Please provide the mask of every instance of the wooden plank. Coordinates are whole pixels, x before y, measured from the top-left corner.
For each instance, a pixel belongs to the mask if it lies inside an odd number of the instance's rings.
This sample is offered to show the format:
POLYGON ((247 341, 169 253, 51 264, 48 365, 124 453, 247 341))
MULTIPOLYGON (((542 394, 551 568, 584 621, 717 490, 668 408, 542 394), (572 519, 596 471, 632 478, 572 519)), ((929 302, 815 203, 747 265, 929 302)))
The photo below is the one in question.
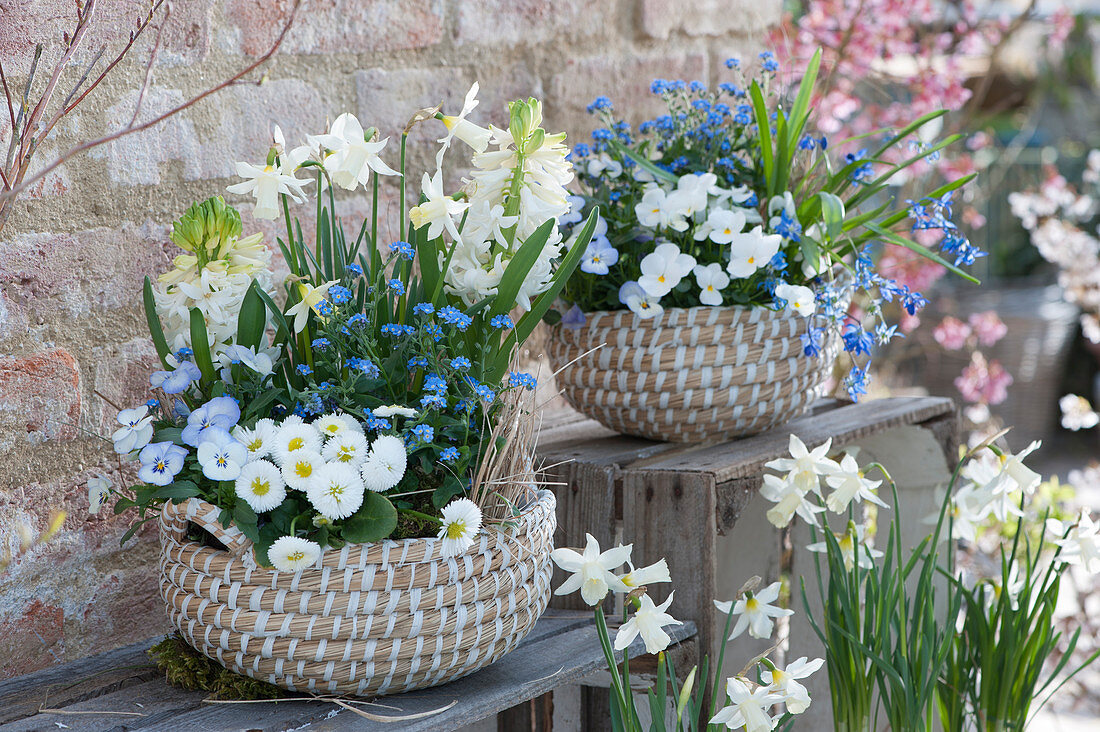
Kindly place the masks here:
MULTIPOLYGON (((617 523, 617 480, 619 472, 617 467, 572 462, 560 465, 549 473, 554 481, 563 484, 553 486, 557 501, 557 514, 558 528, 555 538, 555 546, 581 548, 586 544, 586 533, 592 534, 604 549, 615 544, 617 523)), ((551 596, 551 607, 581 610, 586 607, 578 593, 565 596, 551 596)), ((555 566, 552 586, 557 588, 567 576, 555 566)))
POLYGON ((666 460, 648 460, 645 465, 646 471, 709 473, 717 484, 759 474, 765 463, 787 452, 790 433, 795 434, 809 446, 820 444, 832 437, 834 446, 852 443, 860 438, 904 424, 919 424, 954 411, 954 403, 950 399, 934 397, 896 397, 842 406, 823 415, 809 415, 778 428, 733 442, 715 446, 705 446, 695 450, 678 454, 666 460))
POLYGON ((497 726, 498 732, 552 732, 554 707, 553 692, 551 691, 499 713, 497 717, 497 726))
POLYGON ((51 697, 47 709, 60 709, 60 713, 40 713, 0 726, 4 732, 33 732, 62 729, 56 723, 64 724, 73 732, 96 732, 109 729, 140 729, 170 721, 181 714, 199 709, 204 694, 186 691, 167 685, 162 678, 158 678, 94 698, 71 704, 56 705, 51 697))

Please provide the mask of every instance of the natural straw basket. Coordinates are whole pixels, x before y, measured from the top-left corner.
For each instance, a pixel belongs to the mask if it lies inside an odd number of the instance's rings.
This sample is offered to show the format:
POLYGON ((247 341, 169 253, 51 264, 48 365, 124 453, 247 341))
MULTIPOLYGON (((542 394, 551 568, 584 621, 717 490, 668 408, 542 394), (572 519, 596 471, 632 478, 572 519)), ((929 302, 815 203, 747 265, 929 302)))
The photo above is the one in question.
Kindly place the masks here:
POLYGON ((550 491, 533 491, 530 505, 506 530, 485 529, 468 553, 447 559, 440 558, 441 541, 431 538, 352 545, 324 552, 316 567, 289 574, 256 566, 249 542, 235 526, 227 530, 218 523, 219 509, 196 498, 164 506, 161 517, 161 590, 170 620, 192 646, 231 670, 296 691, 366 695, 396 693, 438 685, 476 671, 511 651, 531 630, 549 601, 556 500, 550 491), (214 549, 185 538, 189 521, 211 533, 229 549, 214 549))
POLYGON ((550 357, 566 399, 575 409, 619 433, 672 442, 701 442, 755 434, 801 415, 815 398, 821 396, 840 348, 840 336, 827 335, 820 357, 805 356, 801 336, 806 330, 806 320, 800 316, 761 308, 705 307, 671 308, 651 319, 643 319, 628 311, 587 313, 584 327, 557 326, 551 336, 550 357))

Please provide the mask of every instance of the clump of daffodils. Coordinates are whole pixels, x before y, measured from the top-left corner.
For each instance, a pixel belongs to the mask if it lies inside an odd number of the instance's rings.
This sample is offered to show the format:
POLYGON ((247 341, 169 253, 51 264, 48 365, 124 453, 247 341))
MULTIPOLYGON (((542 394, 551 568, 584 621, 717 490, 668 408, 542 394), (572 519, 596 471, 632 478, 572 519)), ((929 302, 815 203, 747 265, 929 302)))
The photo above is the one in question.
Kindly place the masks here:
POLYGON ((192 205, 174 225, 169 239, 186 253, 175 256, 172 269, 158 277, 158 287, 153 290, 156 306, 168 344, 173 351, 193 348, 190 329, 190 310, 197 307, 205 321, 209 347, 216 356, 233 342, 237 329, 237 316, 246 293, 255 280, 266 292, 271 290, 270 251, 263 245, 261 232, 243 237, 240 215, 219 196, 192 205))
MULTIPOLYGON (((631 562, 632 544, 602 551, 596 538, 586 534, 587 544, 583 551, 566 548, 555 549, 550 558, 569 575, 554 594, 568 594, 579 590, 584 601, 595 609, 597 631, 613 677, 611 698, 620 719, 636 719, 630 678, 611 653, 624 651, 640 637, 647 654, 661 654, 659 663, 668 664, 663 653, 673 641, 666 628, 682 624, 667 612, 673 601, 674 591, 662 603, 656 604, 647 592, 649 584, 672 582, 666 559, 636 570, 631 562), (624 621, 611 641, 601 607, 609 591, 624 594, 624 621), (624 565, 629 565, 630 571, 617 575, 624 565)), ((713 699, 705 716, 712 725, 724 725, 730 729, 770 730, 807 710, 811 701, 807 688, 800 682, 822 667, 824 660, 801 657, 782 668, 764 656, 757 659, 740 674, 726 679, 726 695, 721 699, 713 699), (750 679, 751 668, 759 672, 750 679)), ((776 619, 790 616, 794 611, 776 606, 780 593, 779 581, 755 593, 760 581, 758 577, 747 582, 732 601, 713 603, 728 619, 725 627, 731 641, 747 629, 753 638, 772 638, 776 619)), ((721 660, 714 668, 715 679, 695 683, 696 666, 688 673, 676 697, 677 729, 692 696, 702 689, 717 688, 722 671, 721 660)), ((668 689, 660 688, 650 692, 651 701, 655 692, 664 698, 668 689)), ((677 678, 665 667, 666 678, 677 678)))

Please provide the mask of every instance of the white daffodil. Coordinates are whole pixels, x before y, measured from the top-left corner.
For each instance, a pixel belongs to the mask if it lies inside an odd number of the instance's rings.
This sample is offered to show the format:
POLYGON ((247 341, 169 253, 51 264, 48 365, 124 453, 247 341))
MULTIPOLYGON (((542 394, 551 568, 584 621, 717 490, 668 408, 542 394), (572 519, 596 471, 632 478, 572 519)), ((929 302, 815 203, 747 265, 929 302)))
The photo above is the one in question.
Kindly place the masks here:
POLYGON ((583 553, 567 548, 557 548, 551 554, 551 558, 562 570, 572 573, 555 591, 555 595, 567 595, 579 589, 583 600, 590 606, 598 605, 606 596, 609 591, 625 592, 630 590, 620 578, 614 575, 612 571, 623 565, 629 558, 632 545, 619 546, 601 553, 598 541, 591 534, 586 534, 587 543, 583 553))
POLYGON ((884 508, 888 506, 874 492, 882 481, 873 481, 866 479, 856 460, 850 453, 846 453, 841 460, 835 473, 826 477, 827 484, 833 488, 833 492, 827 497, 826 504, 829 510, 839 514, 846 511, 850 503, 854 500, 858 503, 865 499, 884 508))
POLYGON ((316 476, 326 463, 323 458, 315 449, 303 448, 290 453, 280 462, 282 476, 287 485, 292 489, 304 491, 308 490, 316 476))
POLYGON ((234 485, 236 495, 243 500, 257 513, 269 511, 280 506, 286 496, 286 485, 279 468, 269 461, 260 459, 246 464, 242 467, 234 485))
POLYGON ((297 452, 304 450, 319 453, 322 446, 320 436, 312 426, 301 422, 292 422, 285 420, 275 432, 270 453, 280 465, 285 464, 297 452))
POLYGON ((332 152, 324 158, 323 165, 335 185, 352 191, 358 185, 367 186, 371 170, 382 175, 401 175, 381 160, 379 154, 386 146, 388 138, 375 142, 367 142, 362 125, 356 117, 349 113, 343 113, 333 123, 328 134, 316 136, 310 140, 318 142, 332 152))
POLYGON ((295 318, 293 326, 295 333, 300 332, 307 326, 310 308, 320 316, 321 312, 318 307, 322 301, 325 301, 328 289, 337 284, 338 280, 324 283, 316 287, 303 282, 298 282, 299 302, 286 311, 286 316, 295 318))
POLYGON ((696 264, 694 256, 682 253, 677 245, 667 242, 658 245, 655 250, 644 257, 640 263, 641 274, 638 283, 650 297, 659 298, 669 293, 687 274, 691 273, 696 264))
POLYGON ((255 460, 273 455, 274 448, 278 429, 273 420, 265 418, 258 421, 251 429, 238 425, 231 430, 231 434, 237 441, 244 445, 248 452, 249 460, 255 460))
POLYGON ((965 465, 960 474, 967 482, 962 485, 972 487, 978 500, 1002 522, 1009 520, 1009 516, 1016 517, 1023 515, 1020 507, 1021 497, 1018 490, 1018 486, 1003 469, 1004 464, 1001 458, 990 451, 986 451, 973 458, 965 465))
POLYGON ((809 660, 804 656, 792 662, 784 669, 777 667, 773 670, 764 670, 761 675, 762 680, 767 684, 768 691, 779 696, 781 701, 785 704, 787 711, 793 714, 802 714, 810 705, 811 701, 808 690, 797 680, 807 678, 822 667, 824 659, 809 660))
POLYGON ((643 640, 647 653, 655 654, 665 650, 671 642, 671 637, 662 629, 666 626, 683 624, 665 612, 673 600, 674 592, 659 606, 655 605, 647 593, 640 597, 640 607, 617 631, 614 642, 614 648, 619 651, 626 649, 639 634, 643 640))
POLYGON ((345 429, 345 430, 328 439, 322 450, 322 456, 326 461, 347 464, 358 469, 367 458, 369 451, 368 443, 364 434, 345 429))
POLYGON ((442 511, 442 524, 437 536, 442 542, 442 557, 450 557, 463 554, 472 546, 477 535, 480 530, 482 521, 482 513, 478 505, 468 498, 460 498, 450 502, 442 511))
POLYGON ((316 543, 299 537, 285 536, 274 541, 268 551, 268 558, 274 568, 280 571, 291 572, 297 572, 312 567, 317 561, 321 555, 321 547, 316 543))
POLYGON ((440 119, 447 129, 447 134, 436 141, 442 145, 436 156, 437 169, 441 168, 444 155, 456 137, 480 154, 486 151, 491 138, 491 131, 475 124, 465 118, 478 106, 479 102, 476 98, 480 85, 475 81, 467 92, 461 112, 456 116, 440 115, 440 119))
POLYGON ((98 475, 89 479, 87 483, 88 496, 89 500, 89 513, 93 515, 97 515, 104 503, 110 495, 111 483, 108 479, 98 475))
POLYGON ((796 435, 791 434, 789 441, 790 458, 779 458, 766 463, 765 467, 781 473, 787 473, 786 480, 795 484, 803 494, 812 491, 820 495, 821 479, 838 471, 839 467, 834 461, 827 457, 831 444, 831 438, 810 452, 805 445, 796 435))
POLYGON ((693 270, 697 283, 700 288, 700 304, 711 306, 718 306, 722 304, 722 297, 721 290, 728 286, 731 278, 722 270, 720 263, 711 263, 707 265, 696 265, 693 270))
POLYGON ((667 561, 663 558, 653 564, 636 570, 628 557, 627 561, 630 567, 630 571, 619 578, 629 589, 661 582, 671 582, 670 572, 667 565, 667 561))
POLYGON ((730 244, 743 232, 747 222, 744 212, 737 210, 714 209, 709 214, 705 224, 708 231, 710 240, 717 244, 730 244))
POLYGON ((396 404, 376 407, 371 413, 376 417, 383 418, 387 418, 395 416, 399 416, 407 418, 416 417, 417 410, 407 407, 403 407, 396 404))
POLYGON ((710 724, 723 724, 729 729, 745 728, 746 732, 767 732, 774 729, 776 721, 769 713, 769 709, 780 700, 779 695, 773 693, 766 687, 755 687, 747 680, 741 677, 732 677, 727 680, 726 693, 729 704, 717 712, 710 720, 710 724))
POLYGON ((766 516, 767 520, 779 529, 788 525, 796 514, 811 526, 818 526, 817 514, 822 513, 826 510, 812 501, 808 497, 811 491, 799 489, 799 484, 789 479, 771 474, 765 474, 760 493, 762 497, 777 504, 767 511, 766 516))
POLYGON ((219 427, 212 427, 203 431, 197 451, 197 456, 202 468, 203 475, 211 480, 217 481, 226 480, 236 480, 248 458, 248 452, 245 446, 235 440, 229 432, 219 427))
POLYGON ((1089 401, 1084 397, 1072 394, 1067 394, 1059 399, 1059 406, 1062 414, 1061 423, 1064 428, 1074 431, 1091 428, 1100 424, 1100 414, 1094 411, 1089 401))
MULTIPOLYGON (((972 484, 964 484, 957 489, 952 497, 947 510, 947 518, 950 522, 952 539, 975 543, 978 529, 990 514, 991 508, 983 495, 978 493, 972 484)), ((938 511, 925 518, 924 523, 934 525, 940 519, 938 511)))
POLYGON ((1063 523, 1055 519, 1047 519, 1046 530, 1056 537, 1053 542, 1063 549, 1059 558, 1069 564, 1080 564, 1090 573, 1095 574, 1100 571, 1100 526, 1092 518, 1088 509, 1082 509, 1076 523, 1063 523))
POLYGON ((115 453, 126 455, 147 445, 155 432, 152 424, 153 416, 148 414, 148 406, 143 405, 136 408, 121 410, 117 416, 117 422, 122 426, 113 433, 112 437, 115 453))
POLYGON ((775 287, 775 295, 777 299, 785 301, 784 310, 793 310, 803 317, 808 317, 816 311, 816 303, 813 291, 809 287, 781 283, 775 287))
POLYGON ((726 269, 733 278, 743 278, 751 276, 759 269, 767 265, 779 250, 783 240, 779 234, 764 234, 761 226, 757 226, 750 231, 736 234, 731 241, 731 257, 726 269))
POLYGON ((757 593, 746 592, 745 596, 735 602, 727 602, 714 601, 715 607, 725 614, 737 614, 738 618, 731 631, 730 640, 740 636, 747 628, 750 636, 756 638, 770 638, 774 627, 774 619, 793 615, 793 610, 775 607, 771 604, 777 600, 780 592, 780 582, 775 582, 757 593))
POLYGON ((1003 453, 1000 457, 1003 472, 1017 485, 1018 489, 1029 495, 1042 483, 1042 476, 1025 465, 1022 460, 1041 447, 1041 441, 1033 441, 1026 449, 1016 454, 1003 453))
POLYGON ((628 281, 621 286, 619 292, 619 300, 638 316, 643 319, 653 318, 663 313, 663 306, 658 302, 659 298, 649 295, 636 281, 628 281))
POLYGON ((260 219, 273 220, 281 215, 279 196, 284 194, 298 203, 304 203, 307 199, 301 187, 313 181, 294 178, 294 169, 276 165, 259 166, 244 162, 237 162, 235 166, 237 175, 247 180, 226 187, 228 192, 239 194, 252 194, 256 201, 253 213, 254 218, 260 219))
MULTIPOLYGON (((876 550, 865 542, 866 527, 862 525, 857 525, 850 521, 846 531, 839 533, 833 532, 843 558, 846 569, 850 572, 857 563, 857 549, 858 551, 858 566, 864 569, 870 569, 874 566, 873 561, 884 556, 883 552, 876 550)), ((807 545, 806 549, 812 552, 826 554, 827 550, 826 541, 822 541, 807 545)))
POLYGON ((426 172, 422 175, 422 192, 426 200, 409 210, 409 217, 413 228, 418 229, 428 226, 426 236, 429 240, 437 238, 446 230, 456 242, 461 239, 454 220, 471 205, 467 202, 458 201, 446 194, 443 189, 442 172, 438 171, 430 178, 426 172))
POLYGON ((365 460, 362 465, 361 473, 366 489, 377 492, 389 490, 396 486, 404 476, 407 468, 407 450, 403 441, 394 435, 383 435, 375 439, 365 460))
POLYGON ((310 480, 306 489, 307 498, 314 508, 325 517, 334 520, 346 518, 359 509, 364 499, 364 484, 357 470, 352 466, 341 463, 325 463, 318 469, 310 480))

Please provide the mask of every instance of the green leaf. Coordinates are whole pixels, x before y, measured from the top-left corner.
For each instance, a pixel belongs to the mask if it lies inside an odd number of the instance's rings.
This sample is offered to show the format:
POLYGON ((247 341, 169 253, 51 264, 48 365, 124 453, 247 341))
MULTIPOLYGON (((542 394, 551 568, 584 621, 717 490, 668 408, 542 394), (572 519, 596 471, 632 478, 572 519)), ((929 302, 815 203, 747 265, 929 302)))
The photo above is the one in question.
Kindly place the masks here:
POLYGON ((296 359, 294 360, 299 360, 299 356, 291 328, 283 313, 269 295, 261 289, 257 288, 256 293, 264 302, 271 313, 276 325, 276 340, 287 343, 296 359))
POLYGON ((143 293, 143 304, 147 322, 151 337, 158 355, 165 368, 170 368, 167 358, 170 352, 156 309, 151 279, 147 275, 144 280, 143 293))
POLYGON ((259 284, 253 279, 243 299, 238 317, 238 327, 236 343, 248 348, 258 348, 266 323, 265 304, 256 292, 259 288, 259 284))
POLYGON ((790 136, 788 145, 792 150, 796 148, 810 113, 809 105, 818 74, 822 56, 822 49, 818 48, 811 59, 804 74, 794 103, 791 108, 790 117, 790 136))
POLYGON ((612 140, 608 143, 610 147, 621 155, 634 161, 639 167, 648 172, 659 180, 663 180, 672 183, 676 183, 678 179, 674 174, 656 165, 651 161, 630 148, 624 145, 617 140, 612 140))
POLYGON ((190 312, 190 331, 194 361, 202 373, 202 380, 207 383, 213 382, 216 376, 208 341, 208 336, 203 315, 197 307, 191 307, 190 312))
POLYGON ((548 219, 533 232, 513 255, 503 274, 490 312, 489 317, 508 313, 514 306, 524 280, 542 252, 552 230, 556 224, 556 219, 548 219))
POLYGON ((822 216, 829 239, 835 241, 843 232, 845 215, 846 215, 844 202, 838 197, 826 191, 819 194, 822 210, 822 216))
POLYGON ((775 165, 773 143, 767 107, 759 84, 755 80, 750 87, 750 96, 758 129, 758 133, 768 197, 770 198, 775 194, 774 183, 774 169, 775 165))
POLYGON ((390 501, 384 496, 378 493, 368 491, 365 495, 363 504, 358 511, 345 521, 342 528, 342 535, 345 540, 352 543, 360 543, 377 542, 389 536, 397 526, 397 511, 390 501))
POLYGON ((152 499, 161 501, 172 500, 178 502, 191 497, 196 497, 200 495, 200 491, 196 484, 190 481, 184 481, 180 480, 169 484, 165 486, 158 487, 152 495, 152 499))
POLYGON ((174 427, 164 427, 156 430, 153 441, 158 442, 168 441, 178 444, 182 444, 182 428, 174 427))

